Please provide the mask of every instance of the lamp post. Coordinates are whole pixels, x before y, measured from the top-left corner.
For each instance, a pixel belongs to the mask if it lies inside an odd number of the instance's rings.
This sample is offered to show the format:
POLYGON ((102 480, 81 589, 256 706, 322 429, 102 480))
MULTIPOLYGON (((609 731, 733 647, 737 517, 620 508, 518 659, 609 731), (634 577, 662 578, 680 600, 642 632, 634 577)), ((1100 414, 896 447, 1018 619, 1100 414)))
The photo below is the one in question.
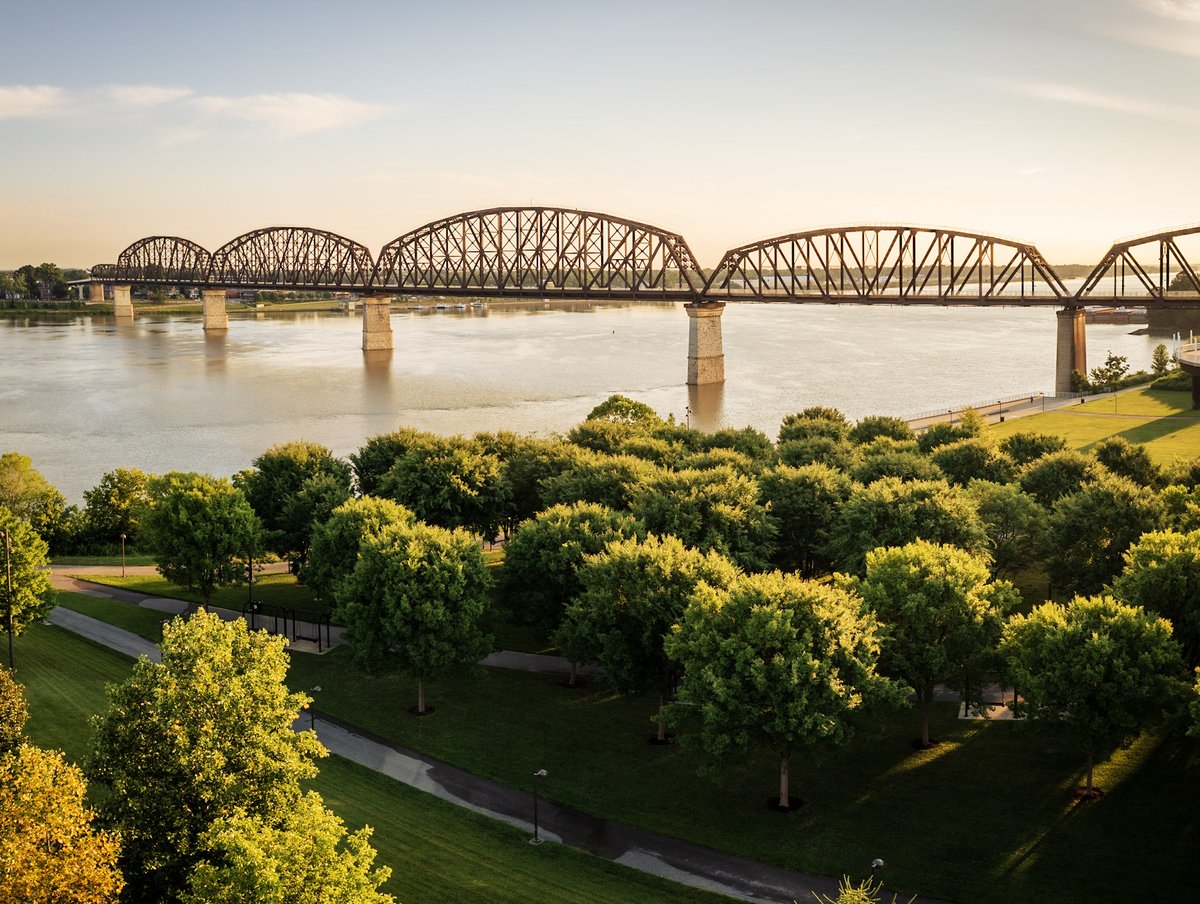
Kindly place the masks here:
POLYGON ((534 773, 533 794, 533 821, 534 831, 533 836, 530 840, 531 844, 538 845, 542 843, 539 832, 538 798, 538 779, 544 779, 548 774, 547 770, 543 768, 534 773))
POLYGON ((120 533, 121 547, 121 575, 124 579, 126 575, 126 558, 125 545, 127 536, 125 532, 120 533))
POLYGON ((10 535, 7 528, 2 531, 4 536, 6 575, 6 615, 8 642, 8 658, 10 670, 15 670, 13 646, 13 600, 11 566, 11 552, 10 535))

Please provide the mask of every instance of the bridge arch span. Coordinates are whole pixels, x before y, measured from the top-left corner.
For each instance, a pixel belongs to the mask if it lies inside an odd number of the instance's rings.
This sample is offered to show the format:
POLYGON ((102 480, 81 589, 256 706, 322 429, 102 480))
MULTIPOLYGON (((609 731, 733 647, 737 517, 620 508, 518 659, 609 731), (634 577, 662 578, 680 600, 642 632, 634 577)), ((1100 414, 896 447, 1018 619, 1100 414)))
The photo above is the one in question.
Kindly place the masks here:
POLYGON ((233 288, 291 289, 367 289, 374 265, 371 253, 365 246, 337 234, 312 228, 278 226, 258 229, 235 238, 213 253, 208 278, 209 285, 233 288))
POLYGON ((193 241, 175 236, 150 236, 134 242, 120 253, 114 265, 98 265, 92 269, 92 278, 115 282, 175 285, 200 285, 206 280, 211 257, 210 252, 193 241))
POLYGON ((683 236, 650 225, 595 212, 547 207, 503 207, 462 213, 423 225, 386 244, 380 252, 372 282, 374 288, 417 294, 488 296, 585 298, 598 295, 645 300, 693 299, 705 284, 702 272, 683 236))
POLYGON ((1093 303, 1124 303, 1166 308, 1200 308, 1200 223, 1164 231, 1144 234, 1115 242, 1084 281, 1077 294, 1077 298, 1093 303))
POLYGON ((874 224, 823 228, 764 239, 727 251, 707 281, 704 292, 709 299, 804 302, 856 302, 962 304, 1062 304, 1061 299, 1071 294, 1034 245, 977 232, 899 224, 874 224))

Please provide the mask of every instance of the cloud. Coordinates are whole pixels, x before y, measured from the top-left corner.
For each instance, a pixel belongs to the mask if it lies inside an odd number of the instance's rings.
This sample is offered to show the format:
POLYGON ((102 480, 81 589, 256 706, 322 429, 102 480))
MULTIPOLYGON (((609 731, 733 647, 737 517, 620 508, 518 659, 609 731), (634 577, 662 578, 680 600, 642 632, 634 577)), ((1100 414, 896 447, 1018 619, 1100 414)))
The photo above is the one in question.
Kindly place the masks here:
POLYGON ((349 127, 377 118, 390 112, 390 108, 353 100, 336 94, 285 93, 281 94, 264 94, 240 97, 205 96, 195 99, 198 105, 206 114, 240 120, 264 127, 285 138, 349 127))
POLYGON ((114 85, 106 89, 107 95, 123 106, 144 108, 160 106, 191 95, 192 91, 188 88, 153 85, 114 85))
POLYGON ((44 115, 53 112, 64 104, 66 100, 65 92, 56 86, 39 85, 37 86, 0 86, 0 120, 44 115))
POLYGON ((1139 5, 1160 16, 1180 21, 1200 23, 1200 0, 1139 0, 1139 5))
POLYGON ((1000 88, 1011 94, 1042 100, 1172 122, 1195 122, 1199 118, 1196 109, 1117 95, 1105 94, 1076 86, 1044 82, 1027 82, 1002 80, 994 83, 1000 88))

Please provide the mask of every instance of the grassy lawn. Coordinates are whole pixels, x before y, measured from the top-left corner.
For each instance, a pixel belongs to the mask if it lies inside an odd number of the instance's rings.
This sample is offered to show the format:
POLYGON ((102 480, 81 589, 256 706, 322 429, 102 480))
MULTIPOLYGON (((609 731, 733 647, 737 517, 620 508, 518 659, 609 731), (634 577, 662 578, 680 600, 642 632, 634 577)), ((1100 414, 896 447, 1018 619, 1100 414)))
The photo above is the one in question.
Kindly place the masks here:
MULTIPOLYGON (((309 587, 298 583, 294 575, 276 573, 259 575, 254 584, 253 598, 266 604, 295 610, 302 617, 319 615, 328 610, 325 602, 318 602, 309 587)), ((122 578, 116 575, 81 575, 85 580, 135 591, 144 594, 203 603, 202 595, 181 587, 157 575, 132 575, 122 578)), ((246 585, 235 585, 214 591, 210 604, 215 607, 241 611, 249 598, 246 585)))
POLYGON ((156 643, 160 640, 162 635, 161 625, 173 617, 169 614, 119 601, 94 597, 86 594, 66 591, 58 591, 56 597, 57 605, 76 611, 88 616, 124 629, 156 643))
MULTIPOLYGON (((335 756, 321 761, 321 774, 312 784, 352 830, 368 823, 376 829, 371 842, 379 853, 377 861, 394 869, 386 889, 403 902, 454 902, 473 900, 519 904, 536 901, 618 904, 651 901, 673 904, 716 904, 727 899, 660 880, 559 845, 529 846, 525 833, 419 792, 335 756)), ((73 761, 82 762, 90 746, 90 716, 105 707, 104 684, 125 679, 131 660, 56 628, 36 625, 18 640, 18 679, 25 685, 31 713, 26 733, 39 745, 63 749, 73 761)))
POLYGON ((662 749, 647 744, 654 700, 618 700, 599 690, 567 691, 552 677, 487 669, 485 678, 442 681, 426 690, 436 714, 416 720, 406 710, 416 699, 414 683, 400 677, 372 679, 350 670, 345 648, 323 657, 294 656, 292 679, 297 687, 322 686, 314 706, 381 735, 513 786, 524 787, 535 770, 548 768, 545 796, 584 810, 740 854, 824 875, 857 874, 876 856, 887 860, 889 886, 949 900, 983 902, 1141 899, 1150 880, 1161 900, 1187 900, 1194 889, 1192 864, 1200 837, 1200 776, 1184 767, 1196 745, 1148 736, 1100 767, 1098 782, 1110 792, 1099 802, 1076 807, 1070 790, 1081 780, 1081 758, 1070 746, 1010 722, 960 722, 952 704, 935 711, 934 734, 944 742, 929 752, 914 752, 909 742, 918 726, 913 712, 876 718, 847 749, 815 760, 797 753, 791 765, 794 792, 806 800, 804 809, 784 817, 763 806, 776 788, 777 762, 768 754, 757 754, 707 780, 696 776, 698 756, 681 743, 662 749))
POLYGON ((1200 411, 1192 410, 1190 393, 1152 390, 1137 390, 1129 393, 1102 396, 1050 412, 1019 418, 991 426, 989 430, 992 436, 1002 438, 1016 432, 1033 431, 1057 434, 1066 439, 1069 447, 1086 451, 1102 440, 1116 435, 1143 445, 1158 464, 1167 464, 1181 458, 1188 459, 1200 456, 1200 411))
MULTIPOLYGON (((56 556, 51 559, 52 565, 83 566, 111 566, 119 569, 121 565, 121 556, 56 556)), ((154 555, 149 554, 126 554, 125 563, 129 566, 143 566, 156 564, 154 555)))

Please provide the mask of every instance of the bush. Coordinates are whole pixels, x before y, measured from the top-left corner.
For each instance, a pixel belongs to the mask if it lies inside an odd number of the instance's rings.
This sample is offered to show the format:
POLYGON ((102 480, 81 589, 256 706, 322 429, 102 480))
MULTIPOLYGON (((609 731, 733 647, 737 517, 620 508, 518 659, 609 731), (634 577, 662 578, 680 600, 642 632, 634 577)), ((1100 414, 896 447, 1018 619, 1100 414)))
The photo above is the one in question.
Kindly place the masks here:
POLYGON ((1183 370, 1175 370, 1153 381, 1150 388, 1155 390, 1178 391, 1190 391, 1192 387, 1192 376, 1183 370))

